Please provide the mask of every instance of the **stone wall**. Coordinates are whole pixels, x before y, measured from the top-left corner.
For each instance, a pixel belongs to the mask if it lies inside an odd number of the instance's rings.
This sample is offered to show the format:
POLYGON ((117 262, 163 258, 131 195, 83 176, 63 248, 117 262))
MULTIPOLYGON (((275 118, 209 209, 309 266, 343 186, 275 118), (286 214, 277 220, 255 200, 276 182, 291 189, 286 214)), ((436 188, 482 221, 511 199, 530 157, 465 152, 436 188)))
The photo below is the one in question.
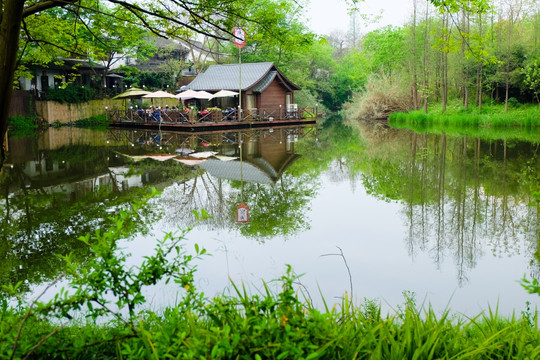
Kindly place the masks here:
POLYGON ((123 100, 117 100, 105 99, 103 100, 93 100, 89 102, 78 104, 63 104, 53 101, 36 101, 36 111, 37 115, 51 124, 57 121, 61 123, 67 123, 96 116, 105 113, 105 108, 108 107, 109 109, 118 108, 122 108, 124 104, 123 100))

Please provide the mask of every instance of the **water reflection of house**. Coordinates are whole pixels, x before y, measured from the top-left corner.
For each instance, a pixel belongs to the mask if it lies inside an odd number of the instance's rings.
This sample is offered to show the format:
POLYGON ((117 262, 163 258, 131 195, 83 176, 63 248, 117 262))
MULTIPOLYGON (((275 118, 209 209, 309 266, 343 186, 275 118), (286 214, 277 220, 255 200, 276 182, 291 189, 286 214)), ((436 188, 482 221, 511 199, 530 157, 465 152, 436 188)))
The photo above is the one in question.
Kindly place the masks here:
POLYGON ((241 140, 241 150, 236 146, 228 151, 223 151, 224 155, 235 156, 234 160, 224 161, 217 157, 208 159, 198 165, 214 177, 249 182, 267 184, 275 183, 289 166, 301 156, 294 153, 294 144, 298 139, 298 129, 280 129, 272 132, 263 132, 244 136, 241 140))

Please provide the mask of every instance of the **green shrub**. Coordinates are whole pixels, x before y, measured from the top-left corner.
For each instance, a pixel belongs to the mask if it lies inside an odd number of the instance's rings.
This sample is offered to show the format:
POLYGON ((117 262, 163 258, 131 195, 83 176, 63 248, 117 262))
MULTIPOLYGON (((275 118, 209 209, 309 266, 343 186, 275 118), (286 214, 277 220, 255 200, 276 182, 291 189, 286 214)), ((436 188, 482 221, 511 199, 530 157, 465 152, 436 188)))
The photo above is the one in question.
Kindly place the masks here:
POLYGON ((63 88, 49 89, 46 94, 46 100, 56 101, 60 103, 72 103, 74 104, 86 102, 95 99, 96 92, 94 89, 87 87, 70 84, 63 88))
POLYGON ((37 124, 38 119, 37 116, 30 116, 16 115, 9 118, 9 125, 13 127, 15 131, 16 130, 32 130, 38 128, 38 122, 37 124))
POLYGON ((518 108, 520 104, 518 100, 514 97, 510 97, 508 100, 508 103, 509 107, 518 108))
POLYGON ((35 116, 30 116, 16 115, 9 118, 9 126, 13 127, 10 132, 10 136, 17 137, 22 137, 31 136, 37 134, 37 130, 39 127, 39 119, 35 116))

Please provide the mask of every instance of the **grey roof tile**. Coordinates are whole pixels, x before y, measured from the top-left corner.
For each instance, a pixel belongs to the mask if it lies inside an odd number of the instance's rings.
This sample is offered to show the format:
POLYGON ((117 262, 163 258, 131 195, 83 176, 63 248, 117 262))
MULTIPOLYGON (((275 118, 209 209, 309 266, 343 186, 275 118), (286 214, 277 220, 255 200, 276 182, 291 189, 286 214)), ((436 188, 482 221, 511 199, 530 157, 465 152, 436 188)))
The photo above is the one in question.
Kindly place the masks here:
POLYGON ((269 86, 272 81, 273 81, 277 74, 277 71, 270 71, 253 89, 254 92, 260 92, 264 91, 265 88, 269 86))
MULTIPOLYGON (((240 71, 240 64, 229 64, 227 65, 211 65, 205 72, 198 75, 187 87, 194 90, 218 91, 223 89, 237 91, 240 87, 239 75, 240 71)), ((264 62, 262 63, 246 63, 241 65, 241 70, 242 78, 241 85, 243 90, 249 89, 258 83, 275 65, 271 62, 264 62)))

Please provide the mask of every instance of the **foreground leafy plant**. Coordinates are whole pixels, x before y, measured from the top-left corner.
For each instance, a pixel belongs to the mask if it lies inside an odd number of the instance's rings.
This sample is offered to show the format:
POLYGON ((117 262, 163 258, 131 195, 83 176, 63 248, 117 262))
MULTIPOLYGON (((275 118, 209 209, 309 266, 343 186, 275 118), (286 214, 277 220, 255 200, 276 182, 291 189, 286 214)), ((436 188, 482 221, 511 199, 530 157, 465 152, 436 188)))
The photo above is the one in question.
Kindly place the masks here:
MULTIPOLYGON (((115 337, 102 340, 106 342, 134 336, 140 336, 138 308, 147 301, 142 293, 143 288, 155 285, 162 280, 175 282, 187 289, 183 304, 190 304, 197 301, 197 295, 191 287, 195 266, 191 265, 194 258, 205 254, 205 250, 195 246, 195 255, 188 255, 179 245, 186 231, 175 233, 167 233, 163 239, 158 242, 153 255, 146 256, 140 265, 136 267, 126 265, 127 255, 119 249, 118 243, 131 233, 130 229, 137 226, 141 220, 141 207, 145 205, 145 200, 134 204, 128 209, 120 209, 113 219, 114 226, 104 232, 99 229, 80 238, 90 249, 94 255, 87 264, 79 265, 71 259, 71 255, 63 256, 67 267, 62 275, 52 284, 30 306, 24 306, 21 298, 15 312, 8 308, 7 301, 3 300, 2 326, 0 330, 1 338, 14 345, 10 347, 0 347, 0 357, 16 358, 18 354, 23 354, 27 357, 38 348, 56 352, 63 348, 62 343, 49 339, 65 328, 69 328, 68 333, 74 329, 70 323, 81 311, 88 319, 112 322, 114 329, 119 330, 115 337), (64 288, 48 302, 38 301, 48 289, 64 278, 69 279, 69 285, 64 288), (30 335, 38 327, 43 334, 39 340, 27 334, 24 338, 36 341, 21 341, 23 328, 30 329, 30 335), (32 326, 35 321, 41 326, 32 326)), ((74 351, 81 346, 75 340, 70 351, 74 351)), ((15 294, 17 286, 7 290, 15 294)), ((198 217, 204 218, 208 215, 204 213, 198 217)), ((156 194, 155 190, 149 197, 156 194)), ((55 336, 60 339, 64 336, 55 336)))

